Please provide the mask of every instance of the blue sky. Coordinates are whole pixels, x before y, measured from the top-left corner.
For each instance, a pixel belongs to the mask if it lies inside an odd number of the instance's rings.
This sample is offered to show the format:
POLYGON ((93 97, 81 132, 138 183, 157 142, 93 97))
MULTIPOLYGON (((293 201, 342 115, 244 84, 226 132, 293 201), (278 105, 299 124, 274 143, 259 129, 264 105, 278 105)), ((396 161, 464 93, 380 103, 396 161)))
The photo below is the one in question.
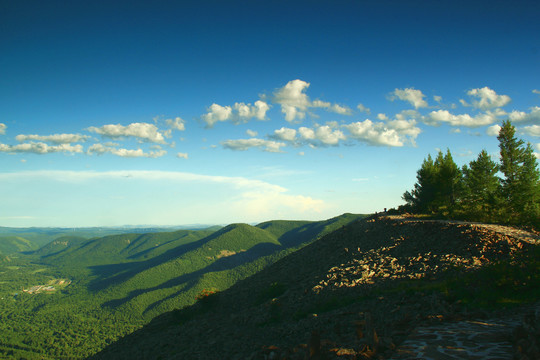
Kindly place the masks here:
POLYGON ((403 192, 412 188, 419 165, 426 156, 449 148, 459 166, 470 162, 484 148, 497 159, 497 125, 509 117, 524 140, 529 141, 540 155, 540 23, 536 20, 540 7, 536 1, 312 1, 71 1, 0 1, 0 226, 52 226, 220 224, 285 219, 325 219, 345 212, 368 213, 400 205, 403 192))

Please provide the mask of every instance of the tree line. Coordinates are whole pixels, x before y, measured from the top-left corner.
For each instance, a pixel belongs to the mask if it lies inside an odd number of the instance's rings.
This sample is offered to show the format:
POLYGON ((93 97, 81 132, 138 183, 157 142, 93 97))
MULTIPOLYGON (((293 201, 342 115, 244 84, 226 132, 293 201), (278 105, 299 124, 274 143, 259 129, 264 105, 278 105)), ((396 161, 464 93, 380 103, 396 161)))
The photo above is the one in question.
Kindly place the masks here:
POLYGON ((493 161, 486 151, 482 150, 476 159, 461 168, 456 165, 449 150, 444 154, 440 151, 434 160, 429 154, 417 172, 417 181, 411 191, 406 191, 401 198, 407 203, 399 207, 399 211, 486 222, 533 226, 540 230, 540 173, 532 145, 515 137, 515 128, 508 119, 503 122, 497 138, 499 142, 500 158, 498 162, 493 161))

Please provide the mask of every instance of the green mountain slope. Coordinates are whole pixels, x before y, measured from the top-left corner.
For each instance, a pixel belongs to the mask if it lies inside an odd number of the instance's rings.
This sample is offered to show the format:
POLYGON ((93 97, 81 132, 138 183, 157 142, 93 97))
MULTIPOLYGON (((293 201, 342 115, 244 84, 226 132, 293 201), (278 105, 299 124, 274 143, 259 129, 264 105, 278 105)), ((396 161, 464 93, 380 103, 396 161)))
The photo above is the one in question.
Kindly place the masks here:
POLYGON ((0 236, 0 253, 7 254, 11 254, 19 252, 36 250, 39 246, 35 243, 23 237, 19 236, 0 236))
MULTIPOLYGON (((46 261, 61 266, 91 266, 113 264, 150 258, 154 257, 174 248, 203 238, 211 234, 212 230, 181 230, 173 232, 168 232, 144 234, 132 234, 112 235, 80 242, 68 242, 70 246, 66 246, 63 250, 56 253, 48 254, 46 261)), ((60 241, 59 244, 65 243, 65 241, 60 241)))
MULTIPOLYGON (((540 247, 527 242, 513 229, 501 233, 474 224, 397 220, 383 216, 353 222, 308 245, 220 293, 203 299, 194 306, 162 314, 141 329, 115 343, 90 359, 220 359, 311 358, 309 352, 318 352, 321 358, 342 358, 339 354, 356 358, 391 358, 392 351, 412 330, 423 322, 443 321, 470 316, 471 309, 482 304, 486 306, 534 303, 538 301, 540 278, 540 247)), ((533 244, 540 240, 537 235, 529 234, 533 244)))
POLYGON ((101 349, 113 340, 130 333, 160 314, 191 305, 204 290, 224 291, 239 281, 259 272, 277 261, 315 241, 323 235, 364 216, 346 214, 326 221, 272 221, 253 226, 245 224, 233 224, 215 231, 210 230, 194 231, 183 230, 165 233, 115 235, 85 240, 77 237, 64 237, 57 242, 41 249, 41 259, 34 255, 21 255, 0 267, 0 282, 10 287, 0 287, 0 296, 9 301, 0 302, 0 331, 4 339, 0 344, 0 357, 6 354, 34 359, 83 358, 101 349), (28 293, 47 284, 65 284, 53 292, 28 293))

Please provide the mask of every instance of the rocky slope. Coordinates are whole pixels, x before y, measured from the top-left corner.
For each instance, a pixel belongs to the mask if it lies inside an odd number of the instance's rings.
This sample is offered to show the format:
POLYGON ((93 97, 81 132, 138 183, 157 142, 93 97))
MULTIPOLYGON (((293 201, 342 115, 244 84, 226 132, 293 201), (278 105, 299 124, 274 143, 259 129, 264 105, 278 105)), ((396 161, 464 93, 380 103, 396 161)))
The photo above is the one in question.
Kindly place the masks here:
POLYGON ((263 271, 239 283, 222 293, 205 298, 194 306, 159 316, 144 328, 110 346, 93 358, 98 359, 271 359, 338 358, 342 359, 387 358, 414 327, 426 321, 439 321, 467 316, 461 306, 453 302, 441 287, 444 279, 480 269, 490 264, 518 257, 530 251, 540 241, 537 235, 505 227, 464 223, 420 220, 382 216, 357 221, 330 234, 279 261, 263 271))

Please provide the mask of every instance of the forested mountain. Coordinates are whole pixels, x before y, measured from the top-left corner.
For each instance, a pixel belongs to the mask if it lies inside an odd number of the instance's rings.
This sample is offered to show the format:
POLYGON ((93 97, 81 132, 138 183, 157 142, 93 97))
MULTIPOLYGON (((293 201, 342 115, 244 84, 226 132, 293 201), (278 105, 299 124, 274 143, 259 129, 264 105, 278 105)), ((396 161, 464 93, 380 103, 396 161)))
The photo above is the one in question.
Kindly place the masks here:
MULTIPOLYGON (((382 215, 350 223, 287 256, 222 292, 203 292, 196 305, 158 315, 149 324, 106 348, 90 359, 297 359, 390 358, 396 347, 419 323, 461 318, 479 309, 486 311, 512 305, 526 304, 538 300, 540 277, 539 245, 540 237, 536 234, 498 226, 435 221, 382 215)), ((268 228, 288 225, 273 222, 268 228)))
POLYGON ((0 254, 9 254, 26 251, 31 251, 36 249, 39 247, 36 243, 19 236, 0 236, 0 254))
POLYGON ((32 254, 21 254, 0 264, 0 281, 4 285, 0 290, 0 330, 4 336, 0 344, 0 356, 42 359, 56 359, 66 357, 81 358, 99 350, 111 341, 131 332, 161 313, 193 304, 204 291, 223 291, 237 282, 258 272, 274 262, 353 221, 363 218, 363 215, 346 214, 324 221, 270 221, 254 226, 246 224, 233 224, 219 229, 187 230, 146 234, 122 234, 88 239, 76 236, 65 236, 57 238, 32 254))

